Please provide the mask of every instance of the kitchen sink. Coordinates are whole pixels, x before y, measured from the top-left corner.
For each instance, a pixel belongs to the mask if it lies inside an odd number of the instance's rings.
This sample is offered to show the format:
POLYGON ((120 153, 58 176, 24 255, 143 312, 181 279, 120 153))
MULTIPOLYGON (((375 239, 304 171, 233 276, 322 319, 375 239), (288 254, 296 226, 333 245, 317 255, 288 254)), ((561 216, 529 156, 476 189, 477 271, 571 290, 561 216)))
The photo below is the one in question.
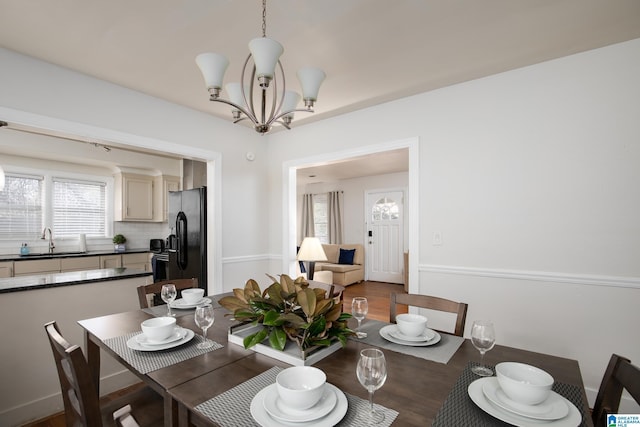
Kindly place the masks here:
POLYGON ((39 253, 21 254, 20 257, 23 258, 50 258, 68 255, 75 255, 84 254, 87 252, 75 251, 67 251, 63 252, 43 253, 39 253))

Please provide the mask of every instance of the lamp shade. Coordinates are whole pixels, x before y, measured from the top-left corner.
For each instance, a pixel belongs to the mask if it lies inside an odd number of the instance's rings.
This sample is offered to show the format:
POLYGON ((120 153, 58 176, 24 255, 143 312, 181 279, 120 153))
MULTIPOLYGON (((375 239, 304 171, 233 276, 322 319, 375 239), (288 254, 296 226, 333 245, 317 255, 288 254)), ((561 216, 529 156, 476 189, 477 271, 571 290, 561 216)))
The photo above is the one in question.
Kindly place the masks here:
POLYGON ((297 259, 300 261, 327 261, 327 258, 321 243, 319 239, 314 237, 305 237, 298 252, 297 259))
POLYGON ((205 81, 206 86, 208 89, 215 88, 219 89, 222 88, 224 75, 229 64, 228 60, 225 56, 215 53, 204 53, 196 56, 196 63, 199 67, 205 81))
MULTIPOLYGON (((242 85, 239 83, 230 83, 225 86, 225 88, 229 96, 229 100, 235 104, 241 107, 246 109, 246 104, 242 90, 242 85)), ((248 92, 248 88, 245 84, 245 92, 248 92)))
POLYGON ((305 67, 298 70, 297 75, 302 87, 303 95, 304 100, 316 101, 320 86, 327 75, 321 69, 310 67, 305 67))
POLYGON ((284 50, 283 46, 277 41, 265 37, 253 39, 249 43, 249 48, 256 67, 256 77, 268 77, 269 79, 273 78, 278 61, 284 50))
MULTIPOLYGON (((282 114, 296 109, 299 102, 301 98, 300 94, 294 91, 285 91, 281 109, 282 114)), ((286 116, 293 118, 293 113, 289 114, 286 116)))

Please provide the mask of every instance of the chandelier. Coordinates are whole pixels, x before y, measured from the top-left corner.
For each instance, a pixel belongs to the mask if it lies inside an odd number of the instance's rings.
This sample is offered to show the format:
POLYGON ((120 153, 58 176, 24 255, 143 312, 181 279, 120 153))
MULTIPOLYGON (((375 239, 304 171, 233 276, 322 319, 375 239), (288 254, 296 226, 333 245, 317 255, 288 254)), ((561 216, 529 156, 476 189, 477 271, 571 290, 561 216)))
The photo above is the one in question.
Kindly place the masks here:
POLYGON ((269 132, 273 124, 277 123, 289 129, 295 112, 312 112, 322 82, 326 76, 321 69, 309 67, 301 68, 297 73, 303 92, 304 109, 297 109, 301 96, 296 91, 286 90, 284 71, 279 59, 285 49, 279 42, 266 37, 266 0, 262 1, 262 37, 253 39, 249 43, 250 52, 243 66, 240 83, 230 83, 225 86, 229 99, 220 98, 224 75, 230 61, 224 56, 216 53, 204 53, 196 56, 196 62, 204 78, 210 97, 210 101, 231 105, 234 124, 247 119, 252 122, 255 130, 261 134, 269 132))

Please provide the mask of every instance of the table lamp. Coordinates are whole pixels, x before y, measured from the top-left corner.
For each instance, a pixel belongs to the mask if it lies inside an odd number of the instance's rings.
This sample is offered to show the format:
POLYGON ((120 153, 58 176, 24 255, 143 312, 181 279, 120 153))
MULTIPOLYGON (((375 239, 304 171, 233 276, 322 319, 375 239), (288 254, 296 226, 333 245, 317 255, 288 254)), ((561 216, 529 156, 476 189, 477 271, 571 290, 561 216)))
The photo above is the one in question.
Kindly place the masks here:
POLYGON ((314 237, 305 237, 298 252, 297 259, 300 261, 305 261, 309 263, 308 274, 308 280, 313 280, 315 264, 316 261, 328 261, 319 239, 314 237))

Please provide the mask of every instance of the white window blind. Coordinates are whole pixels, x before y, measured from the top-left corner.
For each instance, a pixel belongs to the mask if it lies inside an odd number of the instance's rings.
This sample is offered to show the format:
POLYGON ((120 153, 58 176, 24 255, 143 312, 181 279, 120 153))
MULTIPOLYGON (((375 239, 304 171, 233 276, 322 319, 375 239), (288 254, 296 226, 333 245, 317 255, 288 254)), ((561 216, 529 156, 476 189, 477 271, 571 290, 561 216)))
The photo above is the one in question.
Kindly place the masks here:
POLYGON ((12 174, 6 174, 4 191, 0 191, 0 239, 31 239, 38 237, 42 230, 43 216, 42 202, 43 198, 43 185, 44 177, 36 176, 12 174))
POLYGON ((101 182, 82 181, 53 177, 53 228, 57 237, 73 237, 83 234, 90 236, 105 236, 105 214, 106 184, 101 182))

